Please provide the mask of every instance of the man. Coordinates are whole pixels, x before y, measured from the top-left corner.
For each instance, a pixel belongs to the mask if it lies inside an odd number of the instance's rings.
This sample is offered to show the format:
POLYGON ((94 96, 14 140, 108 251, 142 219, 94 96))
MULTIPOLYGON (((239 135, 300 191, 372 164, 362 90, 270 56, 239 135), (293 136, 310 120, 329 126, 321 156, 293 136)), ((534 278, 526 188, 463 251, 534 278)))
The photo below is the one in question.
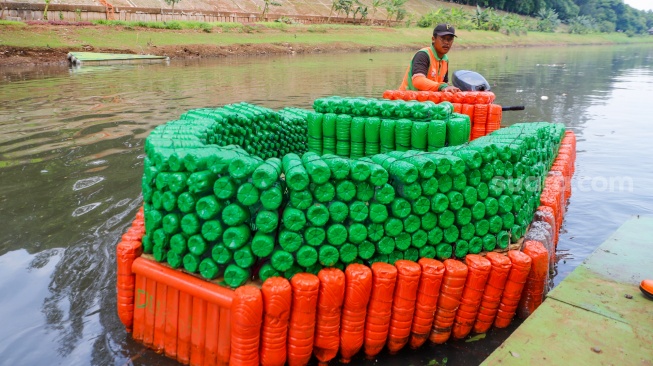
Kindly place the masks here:
POLYGON ((398 90, 442 91, 453 92, 460 92, 459 88, 448 85, 448 57, 446 56, 453 44, 455 34, 455 30, 453 26, 449 24, 438 24, 434 29, 432 39, 432 46, 424 48, 417 52, 413 58, 411 64, 407 69, 402 83, 398 90))

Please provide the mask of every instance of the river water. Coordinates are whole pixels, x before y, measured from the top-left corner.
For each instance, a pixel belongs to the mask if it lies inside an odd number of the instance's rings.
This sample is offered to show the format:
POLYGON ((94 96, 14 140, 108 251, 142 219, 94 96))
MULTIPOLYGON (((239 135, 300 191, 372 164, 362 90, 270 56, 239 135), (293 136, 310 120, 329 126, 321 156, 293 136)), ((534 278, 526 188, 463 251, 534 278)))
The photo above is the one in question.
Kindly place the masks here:
MULTIPOLYGON (((412 53, 359 53, 351 54, 276 56, 184 61, 175 61, 167 65, 137 65, 70 68, 62 67, 0 68, 0 295, 0 365, 176 365, 130 339, 115 312, 115 245, 142 203, 140 195, 144 139, 155 126, 176 118, 188 109, 246 101, 275 109, 287 106, 309 108, 315 98, 332 95, 376 97, 399 84, 412 53)), ((546 121, 563 123, 577 134, 578 148, 573 190, 558 247, 555 284, 562 280, 631 215, 653 213, 653 158, 651 117, 653 113, 653 49, 648 45, 468 50, 455 49, 449 54, 453 70, 466 69, 481 72, 491 84, 500 105, 525 105, 525 111, 504 112, 504 125, 525 121, 546 121)), ((420 365, 424 364, 477 365, 510 334, 513 328, 488 332, 488 338, 470 343, 459 341, 392 356, 382 353, 376 363, 355 360, 353 364, 420 365)))

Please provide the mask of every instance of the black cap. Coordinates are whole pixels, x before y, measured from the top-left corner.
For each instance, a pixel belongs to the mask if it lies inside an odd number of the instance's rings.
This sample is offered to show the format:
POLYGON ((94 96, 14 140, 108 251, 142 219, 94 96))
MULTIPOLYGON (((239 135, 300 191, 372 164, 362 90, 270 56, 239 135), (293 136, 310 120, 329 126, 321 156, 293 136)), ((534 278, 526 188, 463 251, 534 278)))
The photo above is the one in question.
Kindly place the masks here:
POLYGON ((449 24, 441 23, 442 24, 438 24, 434 29, 433 34, 433 36, 439 35, 437 36, 452 35, 456 37, 455 33, 455 29, 453 25, 449 24))

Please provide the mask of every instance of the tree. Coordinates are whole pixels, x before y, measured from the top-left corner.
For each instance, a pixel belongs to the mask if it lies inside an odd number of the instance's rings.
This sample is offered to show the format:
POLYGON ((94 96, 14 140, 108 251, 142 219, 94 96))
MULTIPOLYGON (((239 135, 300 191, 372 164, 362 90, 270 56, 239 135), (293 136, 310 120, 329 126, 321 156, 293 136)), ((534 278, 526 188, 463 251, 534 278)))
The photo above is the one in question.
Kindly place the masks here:
POLYGON ((353 0, 333 0, 331 10, 329 15, 328 20, 329 21, 334 10, 336 11, 336 15, 340 15, 340 12, 344 11, 347 19, 349 15, 349 13, 351 13, 353 9, 353 0))
POLYGON ((43 20, 48 20, 48 18, 47 13, 50 1, 51 0, 45 0, 45 6, 43 14, 43 20))
POLYGON ((260 20, 263 21, 265 20, 268 14, 270 5, 271 6, 282 6, 282 4, 277 2, 273 0, 264 0, 264 7, 262 12, 260 16, 260 20))
POLYGON ((352 0, 339 0, 340 8, 340 10, 344 12, 345 14, 345 19, 348 19, 349 14, 355 9, 353 9, 354 1, 352 0))
POLYGON ((472 17, 472 21, 475 23, 477 29, 482 29, 482 26, 487 22, 489 15, 488 10, 483 10, 478 4, 472 17))
POLYGON ((371 19, 372 23, 375 19, 375 13, 377 12, 378 8, 385 6, 386 2, 386 0, 372 0, 371 4, 372 8, 372 12, 371 19))
POLYGON ((597 28, 595 20, 588 16, 582 15, 574 18, 569 21, 569 33, 576 34, 585 34, 593 32, 597 28))
MULTIPOLYGON (((403 9, 403 5, 408 1, 406 0, 388 0, 385 4, 385 8, 387 13, 386 24, 387 26, 393 16, 399 17, 400 15, 403 19, 406 13, 405 9, 403 9)), ((396 19, 399 20, 401 19, 396 19)))
POLYGON ((166 4, 171 5, 172 15, 174 19, 174 10, 175 4, 180 2, 182 0, 165 0, 166 4))
POLYGON ((557 14, 554 10, 550 9, 542 8, 538 13, 539 19, 537 23, 537 30, 543 32, 554 32, 559 25, 560 25, 560 21, 557 14))
POLYGON ((367 18, 368 12, 368 6, 367 6, 359 1, 361 0, 354 0, 356 7, 351 17, 355 20, 357 14, 360 14, 360 20, 362 21, 367 18))

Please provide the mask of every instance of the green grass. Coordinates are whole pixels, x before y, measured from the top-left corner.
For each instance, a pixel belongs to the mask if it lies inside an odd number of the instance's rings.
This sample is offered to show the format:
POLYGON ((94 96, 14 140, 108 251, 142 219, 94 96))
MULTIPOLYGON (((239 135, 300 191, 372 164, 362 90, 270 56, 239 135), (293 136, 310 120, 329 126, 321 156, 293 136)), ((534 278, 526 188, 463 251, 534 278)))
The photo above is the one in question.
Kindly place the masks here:
POLYGON ((22 27, 26 27, 26 24, 22 22, 16 21, 0 20, 0 26, 11 26, 22 27))
MULTIPOLYGON (((97 26, 81 27, 69 27, 64 35, 59 27, 39 28, 35 31, 30 31, 30 27, 23 23, 1 21, 0 26, 0 45, 23 47, 57 47, 66 48, 90 45, 99 49, 105 48, 129 50, 141 52, 149 46, 198 45, 208 45, 223 46, 245 44, 285 43, 306 45, 347 44, 364 47, 393 48, 413 48, 430 43, 431 30, 424 28, 398 28, 345 25, 310 25, 275 23, 256 23, 250 24, 232 23, 176 22, 144 22, 100 21, 94 22, 97 26)), ((460 30, 454 47, 489 47, 606 44, 653 43, 653 36, 630 37, 619 33, 580 35, 575 35, 564 33, 548 33, 530 32, 523 36, 505 35, 497 32, 460 30)))

